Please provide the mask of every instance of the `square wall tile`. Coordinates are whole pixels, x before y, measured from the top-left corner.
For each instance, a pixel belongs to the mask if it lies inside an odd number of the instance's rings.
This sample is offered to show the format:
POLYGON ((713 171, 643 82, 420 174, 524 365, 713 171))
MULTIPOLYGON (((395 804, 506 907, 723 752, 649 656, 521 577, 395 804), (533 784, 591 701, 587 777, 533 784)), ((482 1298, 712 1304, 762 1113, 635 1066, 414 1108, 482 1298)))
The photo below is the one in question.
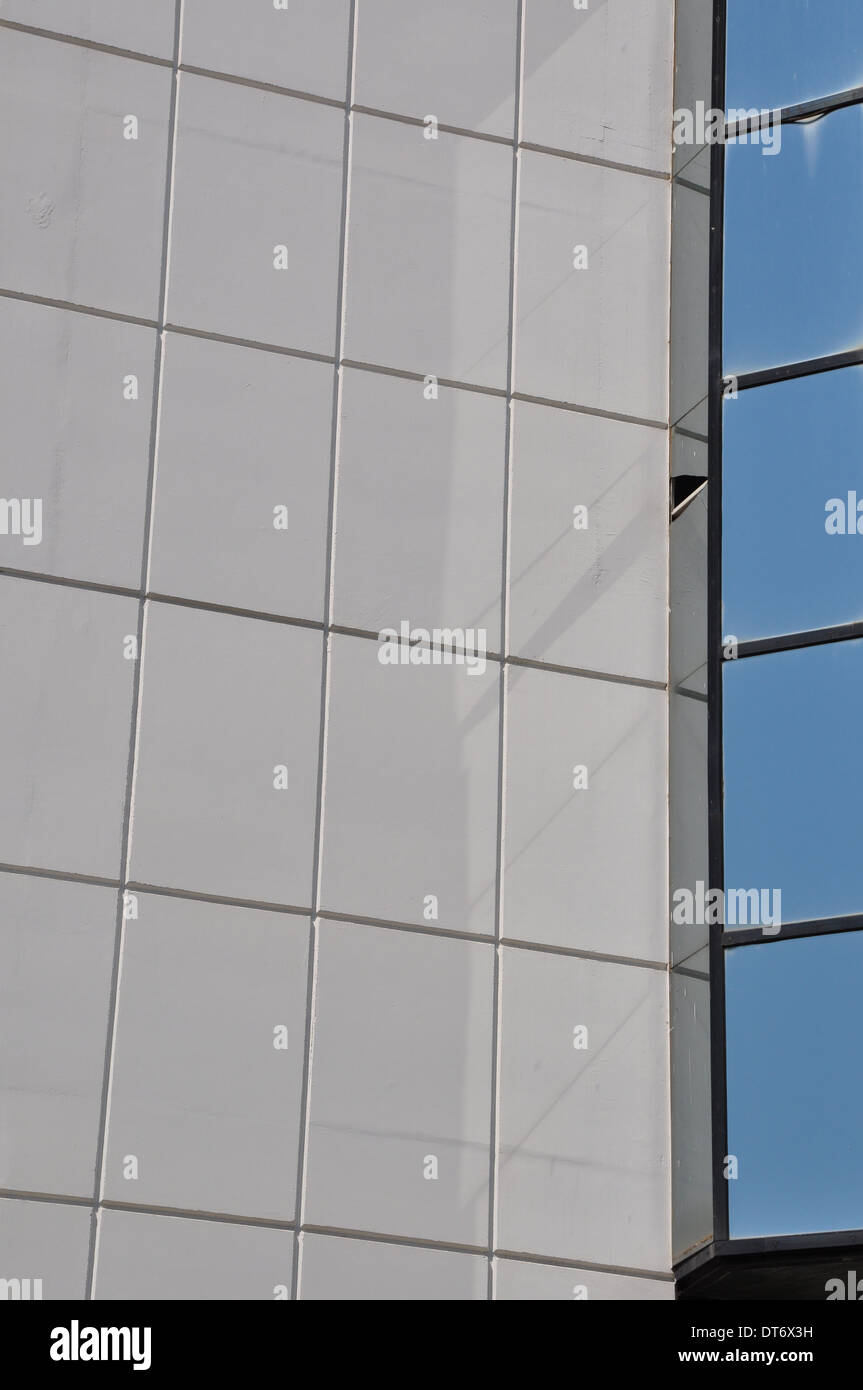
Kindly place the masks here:
MULTIPOLYGON (((382 665, 379 658, 387 649, 372 639, 333 637, 324 803, 321 907, 338 913, 418 924, 433 923, 440 929, 494 934, 499 703, 499 666, 492 661, 476 676, 467 665, 382 665)), ((414 657, 446 654, 415 648, 414 657)), ((406 657, 411 651, 406 645, 397 651, 406 657)))
POLYGON ((712 1148, 709 951, 706 947, 671 974, 671 1082, 673 1161, 673 1251, 675 1260, 681 1260, 713 1236, 712 1148))
POLYGON ((332 421, 333 369, 330 365, 178 334, 167 335, 154 509, 150 585, 153 592, 323 621, 332 421))
POLYGON ((0 1136, 0 1188, 86 1197, 93 1195, 109 1010, 110 988, 117 914, 117 891, 110 888, 0 873, 0 1055, 0 1111, 4 1116, 0 1136))
POLYGON ((589 1269, 505 1259, 495 1261, 495 1299, 506 1301, 673 1301, 675 1296, 675 1282, 606 1273, 589 1269))
POLYGON ((709 342, 710 250, 710 198, 708 192, 700 192, 675 180, 672 197, 673 219, 671 301, 671 341, 673 353, 671 379, 671 420, 677 422, 694 410, 709 394, 710 381, 708 360, 709 342))
POLYGON ((172 76, 168 68, 110 55, 5 29, 0 55, 0 113, 6 136, 0 156, 0 177, 5 193, 0 215, 0 286, 149 319, 158 317, 172 76), (131 137, 130 115, 137 119, 136 139, 131 137))
POLYGON ((440 0, 431 7, 423 0, 364 0, 358 8, 358 20, 355 101, 361 105, 422 119, 433 114, 439 123, 513 138, 517 40, 517 0, 475 0, 467 6, 460 0, 440 0))
POLYGON ((101 1212, 96 1259, 94 1297, 99 1300, 242 1301, 280 1301, 290 1298, 294 1232, 276 1228, 111 1210, 101 1212))
POLYGON ((304 1300, 341 1301, 478 1301, 487 1299, 488 1263, 484 1257, 439 1250, 311 1234, 304 1234, 302 1246, 300 1297, 304 1300))
POLYGON ((676 923, 672 917, 681 900, 675 898, 679 889, 697 893, 697 883, 709 884, 707 642, 707 538, 710 487, 700 492, 671 525, 671 589, 671 690, 669 706, 670 934, 672 961, 682 962, 707 943, 710 931, 706 924, 676 923))
POLYGON ((168 308, 169 322, 250 340, 332 355, 335 343, 343 169, 344 112, 328 106, 186 73, 180 77, 180 88, 168 308))
POLYGON ((138 760, 134 797, 131 875, 139 883, 196 890, 222 896, 306 906, 310 900, 317 786, 322 634, 277 623, 152 603, 148 606, 138 760))
POLYGON ((307 990, 308 919, 291 915, 138 894, 137 918, 126 921, 113 1066, 104 1193, 118 1202, 216 1212, 286 1221, 294 1219, 307 990), (137 1176, 127 1177, 127 1158, 137 1159, 137 1176))
POLYGON ((672 687, 679 687, 702 695, 706 701, 707 692, 708 546, 709 512, 711 488, 701 490, 675 519, 670 528, 670 678, 672 687))
POLYGON ((522 156, 517 276, 515 378, 518 392, 659 422, 668 418, 668 336, 670 192, 667 181, 525 150, 522 156))
MULTIPOLYGON (((709 418, 708 403, 706 398, 679 420, 675 422, 675 434, 679 431, 686 431, 697 436, 698 441, 706 444, 709 430, 709 418)), ((708 470, 706 459, 703 468, 692 470, 706 477, 708 470)))
POLYGON ((664 171, 670 168, 672 119, 673 5, 667 0, 604 0, 576 10, 571 0, 525 0, 523 140, 607 161, 664 171))
POLYGON ((0 1279, 30 1281, 30 1298, 35 1295, 34 1280, 41 1280, 41 1296, 43 1300, 81 1300, 85 1298, 91 1215, 90 1207, 13 1199, 0 1199, 0 1279))
POLYGON ((673 478, 684 476, 706 478, 708 474, 709 459, 707 438, 701 436, 693 437, 684 425, 683 429, 673 428, 671 440, 671 474, 673 478))
POLYGON ((665 682, 667 671, 668 583, 668 441, 665 431, 517 401, 514 410, 514 442, 511 486, 509 650, 514 654, 561 665, 665 682))
POLYGON ((484 1246, 487 1242, 492 1042, 493 947, 418 933, 326 921, 320 923, 305 1220, 310 1224, 484 1246))
POLYGON ((175 14, 178 0, 148 0, 143 4, 138 0, 3 0, 3 17, 9 20, 107 45, 162 58, 171 58, 174 50, 175 14))
POLYGON ((334 615, 338 623, 377 632, 407 617, 415 626, 486 628, 492 648, 499 648, 504 482, 506 463, 506 402, 477 392, 441 388, 436 400, 428 398, 421 383, 372 373, 346 370, 344 375, 336 518, 334 615))
POLYGON ((506 384, 512 173, 512 149, 491 142, 443 133, 435 140, 426 140, 422 128, 369 116, 354 116, 349 228, 345 356, 350 359, 448 379, 503 388, 506 384))
POLYGON ((661 961, 667 959, 667 703, 664 691, 512 666, 507 670, 508 696, 504 856, 503 933, 510 938, 644 960, 661 961))
MULTIPOLYGON (((710 188, 712 146, 701 147, 694 155, 689 147, 684 146, 675 154, 675 178, 679 177, 687 182, 709 194, 710 188), (678 153, 682 158, 682 168, 677 168, 677 157, 678 153)), ((709 110, 710 104, 709 97, 706 106, 709 110)), ((708 4, 712 4, 712 0, 708 0, 708 4)))
POLYGON ((674 690, 669 702, 669 827, 670 891, 669 898, 671 960, 676 963, 683 962, 707 945, 710 933, 708 923, 674 922, 674 912, 687 903, 686 897, 677 898, 679 889, 696 896, 699 892, 698 883, 709 886, 708 735, 708 707, 706 698, 694 693, 674 690))
MULTIPOLYGON (((684 109, 695 113, 698 100, 703 102, 706 110, 712 107, 714 0, 689 0, 688 4, 676 4, 675 9, 674 99, 675 110, 684 109)), ((687 180, 699 177, 693 167, 697 160, 701 164, 709 161, 710 148, 684 144, 674 148, 673 165, 676 174, 686 169, 687 180)))
POLYGON ((294 0, 278 10, 269 0, 183 0, 182 58, 186 64, 241 76, 316 95, 345 101, 349 55, 348 51, 350 0, 294 0))
POLYGON ((505 947, 503 954, 497 1247, 589 1263, 665 1272, 669 1269, 669 1131, 668 980, 662 971, 505 947))
POLYGON ((0 702, 0 765, 4 770, 0 791, 0 861, 116 879, 121 869, 122 827, 128 765, 135 661, 125 659, 126 637, 137 634, 138 609, 137 600, 6 576, 0 580, 0 631, 5 671, 0 702))
POLYGON ((22 523, 17 534, 0 535, 0 563, 8 567, 132 588, 140 586, 152 419, 156 332, 152 329, 6 298, 0 318, 0 346, 5 366, 0 382, 0 413, 5 423, 6 445, 0 465, 0 496, 22 501, 22 523))

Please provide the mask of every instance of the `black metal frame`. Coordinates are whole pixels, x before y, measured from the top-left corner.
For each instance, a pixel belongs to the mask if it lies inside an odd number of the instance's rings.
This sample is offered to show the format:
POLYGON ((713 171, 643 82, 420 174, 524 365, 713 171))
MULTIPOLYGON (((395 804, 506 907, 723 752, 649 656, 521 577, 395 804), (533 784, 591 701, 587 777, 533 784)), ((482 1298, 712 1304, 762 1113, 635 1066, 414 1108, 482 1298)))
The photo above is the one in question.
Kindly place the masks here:
POLYGON ((733 383, 737 392, 805 377, 839 369, 845 367, 863 364, 863 347, 839 353, 754 371, 725 379, 728 384, 733 383))
MULTIPOLYGON (((863 1229, 731 1240, 729 1233, 729 1193, 723 1170, 728 1141, 727 1120, 725 950, 752 944, 769 944, 791 939, 863 929, 863 914, 784 924, 777 935, 765 935, 761 929, 727 929, 721 923, 709 927, 713 1240, 677 1267, 678 1280, 691 1280, 714 1261, 724 1267, 756 1263, 769 1269, 771 1260, 798 1254, 802 1262, 814 1252, 854 1251, 863 1245, 863 1229)), ((723 654, 722 609, 722 508, 723 404, 729 379, 723 375, 723 324, 725 145, 721 142, 711 147, 710 185, 708 451, 709 496, 707 597, 708 781, 709 886, 724 890, 723 654)), ((863 621, 738 643, 735 660, 863 637, 863 621)), ((740 375, 733 379, 737 392, 863 363, 863 347, 850 351, 740 375)), ((863 87, 776 111, 774 123, 795 123, 863 103, 863 87)), ((713 0, 713 107, 725 111, 727 0, 713 0)), ((741 134, 746 122, 733 127, 741 134)))
MULTIPOLYGON (((863 103, 863 87, 856 87, 823 97, 762 113, 750 120, 745 119, 735 122, 725 122, 725 140, 737 138, 743 135, 776 125, 791 124, 813 120, 851 106, 863 103)), ((725 109, 724 102, 725 94, 723 86, 722 100, 714 103, 715 109, 725 109)), ((723 48, 722 53, 723 66, 725 52, 723 48)))
MULTIPOLYGON (((708 670, 708 863, 711 888, 724 887, 722 698, 723 690, 722 627, 722 437, 724 384, 722 355, 723 341, 723 304, 725 145, 715 143, 711 149, 710 177, 708 471, 709 478, 707 616, 708 670)), ((721 1176, 727 1148, 727 1122, 724 932, 718 923, 709 929, 713 1230, 714 1243, 729 1239, 728 1185, 721 1176)), ((714 0, 712 103, 715 109, 725 109, 726 63, 726 0, 714 0)))
POLYGON ((737 644, 736 660, 777 652, 803 649, 814 646, 859 639, 863 636, 863 621, 855 621, 844 624, 748 640, 737 644))
POLYGON ((780 932, 774 935, 765 935, 762 927, 744 928, 726 928, 723 934, 722 948, 726 951, 735 947, 754 944, 768 944, 779 941, 804 938, 819 935, 831 935, 863 930, 863 914, 852 914, 838 917, 805 920, 783 923, 780 932))

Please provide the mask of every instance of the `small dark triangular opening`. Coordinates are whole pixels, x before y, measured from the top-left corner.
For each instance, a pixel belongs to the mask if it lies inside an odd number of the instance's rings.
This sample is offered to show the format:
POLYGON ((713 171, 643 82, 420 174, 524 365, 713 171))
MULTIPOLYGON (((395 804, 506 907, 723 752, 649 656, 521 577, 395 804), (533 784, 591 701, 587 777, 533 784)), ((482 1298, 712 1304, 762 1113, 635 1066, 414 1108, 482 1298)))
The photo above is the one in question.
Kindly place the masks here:
POLYGON ((698 492, 706 485, 707 479, 698 475, 679 475, 671 478, 671 516, 674 520, 685 508, 698 492))

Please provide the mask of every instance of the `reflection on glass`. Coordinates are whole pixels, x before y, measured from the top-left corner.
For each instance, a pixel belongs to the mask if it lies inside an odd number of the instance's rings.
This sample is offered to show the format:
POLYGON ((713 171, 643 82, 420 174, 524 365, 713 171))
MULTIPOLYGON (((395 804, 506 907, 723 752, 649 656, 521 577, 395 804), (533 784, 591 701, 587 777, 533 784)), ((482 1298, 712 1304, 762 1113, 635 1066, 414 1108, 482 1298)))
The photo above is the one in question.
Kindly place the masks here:
POLYGON ((723 429, 723 629, 742 640, 839 624, 863 617, 863 367, 855 367, 746 391, 725 402, 723 429))
POLYGON ((731 1238, 863 1228, 863 1110, 858 1093, 860 996, 863 989, 863 933, 855 932, 737 948, 726 953, 728 1120, 728 1153, 737 1157, 738 1176, 728 1182, 731 1238))
POLYGON ((832 113, 808 125, 784 125, 778 154, 758 144, 729 142, 726 153, 724 369, 728 375, 836 353, 863 344, 863 295, 860 272, 860 232, 863 225, 863 108, 856 106, 832 113))
POLYGON ((725 866, 726 892, 754 889, 770 892, 769 906, 781 891, 781 920, 788 922, 863 912, 863 828, 861 824, 861 790, 863 786, 863 739, 859 736, 863 709, 863 641, 855 640, 731 661, 724 663, 725 866))
POLYGON ((738 107, 765 107, 788 106, 863 85, 863 4, 858 0, 727 0, 727 104, 738 107))

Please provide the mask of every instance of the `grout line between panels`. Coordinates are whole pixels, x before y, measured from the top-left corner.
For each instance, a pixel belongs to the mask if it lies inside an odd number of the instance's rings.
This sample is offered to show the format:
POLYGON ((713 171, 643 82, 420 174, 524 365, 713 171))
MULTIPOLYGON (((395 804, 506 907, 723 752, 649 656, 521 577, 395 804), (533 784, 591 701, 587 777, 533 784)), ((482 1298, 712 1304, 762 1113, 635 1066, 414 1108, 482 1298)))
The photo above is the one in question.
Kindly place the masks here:
MULTIPOLYGON (((507 674, 505 660, 499 671, 497 803, 495 886, 495 936, 492 989, 489 1178, 487 1243, 488 1247, 488 1300, 493 1301, 495 1293, 494 1253, 497 1228, 498 1160, 500 1130, 501 986, 503 919, 507 722, 507 674)), ((504 481, 503 485, 501 555, 500 649, 506 653, 509 639, 510 538, 514 413, 516 286, 517 250, 521 161, 520 150, 524 56, 524 0, 518 0, 516 30, 511 190, 507 344, 507 402, 503 462, 504 481)))
POLYGON ((265 92, 341 110, 345 110, 345 101, 338 98, 287 87, 261 79, 226 72, 183 62, 180 66, 180 71, 190 75, 240 86, 252 90, 265 92))
POLYGON ((609 160, 601 157, 544 145, 536 142, 519 140, 519 148, 525 151, 551 157, 560 158, 626 174, 631 174, 655 179, 666 182, 671 182, 672 178, 671 172, 609 160))
MULTIPOLYGON (((422 373, 408 369, 381 364, 364 362, 361 360, 342 357, 340 365, 347 368, 423 384, 427 379, 422 373)), ((507 396, 506 389, 485 384, 467 382, 441 376, 436 376, 438 388, 460 390, 489 396, 505 400, 507 396)))
POLYGON ((589 960, 608 964, 623 965, 636 968, 656 970, 665 973, 670 969, 668 962, 610 954, 574 947, 567 947, 556 944, 502 936, 499 944, 505 947, 571 958, 589 960))
POLYGON ((318 908, 314 915, 318 922, 372 927, 392 931, 407 932, 417 935, 431 936, 437 939, 457 940, 490 946, 494 944, 494 936, 464 930, 443 928, 426 923, 419 923, 362 915, 331 909, 318 908))
POLYGON ((604 672, 593 671, 586 668, 579 668, 512 655, 507 655, 504 660, 504 664, 513 667, 554 673, 617 684, 660 691, 666 691, 666 682, 651 679, 604 672))
POLYGON ((199 1209, 190 1209, 160 1204, 138 1203, 129 1203, 116 1200, 102 1198, 98 1205, 101 1211, 115 1211, 146 1215, 152 1215, 185 1220, 195 1220, 213 1223, 258 1228, 263 1228, 294 1231, 293 1221, 199 1209))
POLYGON ((396 1233, 386 1233, 336 1226, 330 1226, 314 1223, 305 1223, 301 1229, 302 1234, 320 1235, 334 1238, 397 1246, 417 1249, 482 1257, 488 1257, 488 1252, 485 1247, 467 1243, 440 1241, 419 1236, 406 1236, 396 1233))
MULTIPOLYGON (((437 130, 446 134, 487 142, 511 148, 513 143, 511 136, 471 129, 442 121, 437 121, 437 130)), ((356 114, 407 125, 423 130, 426 123, 423 117, 409 115, 367 105, 354 103, 351 111, 356 114)))
POLYGON ((514 390, 511 400, 569 411, 611 421, 657 429, 666 432, 669 427, 668 422, 647 417, 635 416, 602 408, 556 400, 514 390))
POLYGON ((73 312, 119 322, 129 325, 157 329, 159 325, 157 320, 126 314, 122 312, 88 305, 60 298, 45 296, 30 292, 13 290, 9 288, 1 287, 0 297, 37 306, 54 308, 69 312, 73 312))
POLYGON ((9 30, 79 48, 170 69, 174 65, 170 58, 113 45, 56 30, 49 29, 3 18, 0 22, 0 28, 9 30))
MULTIPOLYGON (((0 565, 0 576, 111 596, 131 598, 151 604, 160 604, 320 632, 328 637, 334 635, 378 642, 379 634, 373 630, 357 628, 334 622, 275 613, 185 597, 94 581, 79 579, 0 565)), ((514 667, 662 691, 667 688, 664 682, 647 678, 572 666, 511 654, 501 657, 500 652, 489 651, 485 653, 487 661, 514 667)), ((422 642, 408 644, 432 650, 435 644, 422 642)), ((450 649, 455 653, 464 652, 464 648, 455 645, 450 649)), ((681 689, 680 694, 691 693, 681 689)))
POLYGON ((263 900, 239 898, 193 890, 149 884, 141 881, 128 880, 124 886, 129 890, 144 895, 164 897, 214 905, 269 912, 309 918, 311 908, 263 900))
POLYGON ((121 885, 118 891, 114 948, 109 996, 108 1022, 99 1117, 94 1184, 94 1217, 91 1227, 84 1297, 91 1301, 94 1296, 98 1226, 98 1209, 104 1177, 108 1134, 108 1120, 112 1082, 124 937, 125 885, 128 881, 135 774, 140 725, 150 547, 164 360, 164 326, 167 310, 168 275, 177 138, 179 90, 179 71, 183 10, 183 0, 175 0, 173 57, 162 235, 159 298, 159 332, 156 340, 148 472, 141 560, 140 595, 138 599, 137 656, 134 667, 129 746, 121 841, 121 885))
POLYGON ((0 863, 0 873, 107 888, 117 890, 121 888, 145 896, 166 898, 309 919, 324 923, 331 922, 430 936, 440 940, 463 941, 489 946, 495 946, 649 969, 664 970, 672 968, 668 963, 605 953, 548 942, 534 941, 501 935, 499 941, 492 935, 403 920, 381 918, 344 910, 299 905, 238 897, 132 879, 119 880, 33 866, 0 863))
POLYGON ((342 363, 345 328, 348 229, 350 212, 350 185, 353 130, 352 102, 356 67, 357 39, 357 0, 351 0, 350 6, 343 144, 342 199, 340 223, 339 271, 336 317, 336 349, 334 362, 324 601, 324 614, 317 780, 311 894, 312 911, 309 936, 304 1046, 295 1203, 295 1223, 298 1233, 294 1246, 292 1266, 291 1299, 295 1302, 299 1297, 302 1262, 302 1233, 305 1204, 315 1020, 318 950, 318 928, 316 918, 320 897, 326 758, 331 661, 334 584, 334 564, 337 476, 339 459, 343 373, 342 363))
POLYGON ((334 360, 333 356, 306 349, 237 336, 213 330, 167 322, 164 329, 171 333, 248 349, 317 362, 326 365, 332 365, 334 360))
MULTIPOLYGON (((313 1223, 308 1223, 301 1228, 300 1234, 318 1235, 335 1239, 396 1246, 404 1248, 485 1258, 490 1258, 485 1246, 435 1240, 431 1238, 313 1223)), ((194 1210, 157 1204, 124 1202, 107 1199, 98 1204, 100 1209, 135 1215, 164 1217, 170 1219, 199 1221, 223 1225, 280 1230, 293 1233, 297 1229, 292 1221, 215 1211, 194 1210)), ((674 1282, 674 1275, 667 1272, 593 1262, 533 1252, 515 1251, 494 1248, 489 1254, 492 1259, 554 1266, 558 1268, 581 1270, 663 1282, 674 1282)), ((88 1208, 93 1206, 93 1199, 69 1194, 44 1193, 13 1188, 0 1188, 0 1201, 22 1202, 88 1208)))
POLYGON ((6 873, 72 883, 116 889, 120 888, 120 880, 61 870, 55 870, 34 866, 17 865, 9 863, 0 863, 0 873, 6 873))
MULTIPOLYGON (((337 109, 345 109, 345 100, 298 88, 288 87, 262 79, 189 63, 180 62, 177 70, 186 74, 337 109)), ((171 59, 62 32, 0 18, 0 29, 6 29, 85 50, 165 68, 173 67, 171 59)), ((551 157, 560 158, 618 172, 667 181, 679 177, 671 171, 631 164, 581 152, 519 139, 517 148, 551 157)), ((423 117, 352 102, 352 92, 347 100, 351 113, 423 128, 423 117)), ((514 143, 511 137, 440 121, 437 126, 440 131, 462 138, 509 146, 514 143)))
MULTIPOLYGON (((138 317, 112 310, 0 287, 0 297, 38 306, 87 315, 121 323, 282 356, 332 365, 336 360, 333 356, 298 347, 236 336, 214 330, 138 317)), ((463 391, 581 414, 605 420, 667 431, 669 422, 575 402, 555 399, 517 391, 507 392, 506 388, 438 376, 439 388, 463 391)), ((423 383, 426 379, 423 373, 386 364, 366 362, 341 356, 338 365, 354 370, 378 374, 397 379, 423 383)))
POLYGON ((667 1271, 651 1270, 615 1265, 600 1264, 595 1262, 573 1260, 560 1257, 549 1257, 525 1252, 497 1249, 494 1253, 496 1259, 551 1265, 559 1268, 580 1269, 598 1273, 604 1273, 644 1279, 660 1282, 672 1283, 676 1280, 674 1274, 667 1271))

